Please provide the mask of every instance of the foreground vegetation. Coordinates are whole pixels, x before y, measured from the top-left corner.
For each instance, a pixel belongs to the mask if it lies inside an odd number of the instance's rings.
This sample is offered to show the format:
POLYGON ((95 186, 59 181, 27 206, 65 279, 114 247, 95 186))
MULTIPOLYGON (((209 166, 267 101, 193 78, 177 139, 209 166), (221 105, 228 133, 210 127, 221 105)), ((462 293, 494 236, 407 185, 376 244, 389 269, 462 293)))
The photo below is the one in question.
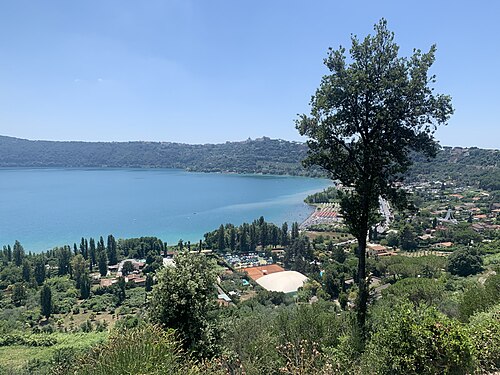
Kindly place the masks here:
MULTIPOLYGON (((23 254, 22 246, 16 243, 9 253, 9 246, 4 249, 0 273, 2 289, 1 310, 0 373, 19 374, 160 373, 330 374, 335 373, 379 374, 466 373, 496 371, 500 365, 500 272, 499 262, 485 262, 493 255, 500 254, 499 239, 477 243, 473 250, 476 257, 464 260, 432 255, 377 257, 368 258, 368 269, 371 276, 366 343, 361 342, 353 308, 358 291, 352 280, 356 278, 357 262, 355 247, 339 247, 325 237, 310 239, 292 224, 292 232, 260 219, 240 227, 227 225, 207 234, 201 249, 213 248, 214 253, 198 253, 199 247, 183 243, 167 247, 155 238, 116 240, 117 262, 135 254, 149 259, 142 270, 155 280, 152 287, 137 286, 130 281, 121 286, 117 282, 108 288, 93 284, 87 296, 85 289, 77 289, 78 262, 84 258, 84 276, 98 275, 98 265, 91 266, 91 257, 62 248, 43 254, 23 254), (306 274, 310 280, 294 295, 265 291, 239 271, 231 273, 222 255, 247 253, 238 244, 243 232, 250 244, 249 231, 255 232, 255 250, 264 256, 276 249, 284 248, 282 255, 273 254, 277 263, 306 274), (225 292, 236 291, 231 303, 225 307, 217 305, 215 286, 218 282, 225 292), (51 289, 51 309, 48 317, 43 314, 42 297, 43 285, 51 289), (163 268, 157 257, 175 252, 176 268, 163 268), (37 281, 36 265, 42 258, 46 274, 40 286, 37 281), (462 267, 470 267, 472 261, 479 264, 470 272, 455 272, 462 267), (278 232, 278 244, 271 244, 272 232, 278 232), (240 280, 250 280, 250 287, 243 287, 240 280), (233 235, 237 241, 232 251, 233 235)), ((99 239, 95 250, 102 251, 99 239)))

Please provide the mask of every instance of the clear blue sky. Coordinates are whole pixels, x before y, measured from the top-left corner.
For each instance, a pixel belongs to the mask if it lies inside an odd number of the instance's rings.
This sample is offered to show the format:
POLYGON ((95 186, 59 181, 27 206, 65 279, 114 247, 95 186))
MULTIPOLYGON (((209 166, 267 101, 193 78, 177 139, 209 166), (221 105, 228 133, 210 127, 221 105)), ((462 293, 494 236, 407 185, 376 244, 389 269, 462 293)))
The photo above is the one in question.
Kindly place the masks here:
POLYGON ((456 111, 448 126, 439 130, 437 136, 441 144, 500 148, 500 129, 497 111, 500 107, 500 2, 494 1, 334 1, 254 0, 250 1, 220 0, 131 1, 127 0, 44 1, 6 0, 0 2, 0 134, 32 139, 73 140, 156 140, 195 143, 219 142, 266 136, 291 140, 300 140, 293 123, 297 113, 308 112, 308 102, 326 70, 322 63, 328 47, 348 46, 351 32, 363 38, 381 17, 386 17, 404 56, 410 54, 413 47, 426 50, 433 42, 438 45, 437 59, 433 69, 438 78, 436 91, 452 95, 456 111))

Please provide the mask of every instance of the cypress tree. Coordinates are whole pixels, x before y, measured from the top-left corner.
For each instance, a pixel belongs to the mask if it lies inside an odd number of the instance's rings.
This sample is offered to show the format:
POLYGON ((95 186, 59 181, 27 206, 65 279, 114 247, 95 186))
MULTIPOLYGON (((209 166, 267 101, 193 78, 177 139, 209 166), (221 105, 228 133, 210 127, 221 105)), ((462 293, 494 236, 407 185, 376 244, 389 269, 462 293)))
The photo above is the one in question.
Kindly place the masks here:
POLYGON ((288 244, 288 226, 287 222, 285 222, 282 224, 281 233, 282 237, 281 238, 281 243, 284 247, 285 246, 288 244))
POLYGON ((95 242, 93 238, 90 238, 89 243, 88 252, 88 256, 90 260, 90 271, 92 271, 93 267, 96 263, 96 253, 95 242))
POLYGON ((25 255, 25 252, 23 247, 16 239, 13 249, 13 259, 15 263, 16 266, 21 266, 22 264, 23 259, 25 255))
POLYGON ((44 259, 42 257, 38 257, 35 259, 34 270, 34 274, 35 280, 39 286, 42 285, 45 280, 46 276, 46 272, 45 263, 44 259))
POLYGON ((52 292, 50 287, 46 284, 44 284, 41 291, 40 296, 41 314, 46 317, 44 318, 49 318, 52 313, 52 292))
POLYGON ((98 251, 97 256, 99 272, 100 272, 101 276, 106 276, 108 271, 107 264, 108 262, 105 250, 103 249, 98 251))
POLYGON ((90 296, 91 286, 91 282, 89 277, 86 273, 80 277, 80 295, 82 299, 88 299, 90 296))
POLYGON ((32 273, 31 266, 30 262, 27 259, 23 259, 22 266, 22 276, 24 281, 29 282, 31 278, 32 273))
POLYGON ((292 223, 291 235, 291 239, 293 240, 298 238, 299 236, 299 226, 297 222, 293 222, 295 223, 292 223))
POLYGON ((218 249, 220 250, 224 250, 225 248, 225 233, 224 226, 221 224, 219 228, 217 233, 217 237, 218 249))
POLYGON ((107 249, 108 255, 109 265, 116 265, 118 261, 117 256, 116 241, 113 235, 109 235, 107 241, 107 249))

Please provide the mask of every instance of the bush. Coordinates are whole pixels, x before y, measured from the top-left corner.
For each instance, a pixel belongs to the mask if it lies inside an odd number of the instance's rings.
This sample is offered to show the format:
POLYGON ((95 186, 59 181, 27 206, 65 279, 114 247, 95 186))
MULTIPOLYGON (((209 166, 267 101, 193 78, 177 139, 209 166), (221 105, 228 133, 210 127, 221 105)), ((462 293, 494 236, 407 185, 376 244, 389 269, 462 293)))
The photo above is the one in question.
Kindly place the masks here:
POLYGON ((376 327, 372 337, 368 344, 361 363, 365 364, 365 373, 388 374, 468 374, 474 369, 474 347, 468 332, 461 324, 446 317, 438 312, 433 308, 415 308, 412 304, 404 303, 387 311, 384 317, 376 327))
POLYGON ((55 338, 48 335, 32 335, 12 334, 7 335, 0 336, 0 347, 5 346, 21 345, 26 346, 35 347, 46 346, 53 346, 58 342, 55 338))
POLYGON ((471 318, 470 325, 471 337, 476 349, 478 364, 481 371, 490 373, 500 370, 500 304, 493 307, 490 311, 476 314, 471 318))
POLYGON ((479 273, 482 269, 482 259, 478 253, 474 250, 466 248, 454 251, 448 258, 448 271, 454 275, 463 276, 467 276, 479 273))

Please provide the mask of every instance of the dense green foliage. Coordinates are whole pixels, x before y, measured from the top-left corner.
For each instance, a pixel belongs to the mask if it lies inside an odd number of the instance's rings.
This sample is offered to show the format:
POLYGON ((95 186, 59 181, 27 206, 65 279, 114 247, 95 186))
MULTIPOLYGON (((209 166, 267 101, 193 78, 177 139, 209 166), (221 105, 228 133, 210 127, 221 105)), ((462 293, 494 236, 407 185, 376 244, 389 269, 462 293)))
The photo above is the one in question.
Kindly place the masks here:
POLYGON ((403 305, 389 311, 377 324, 370 342, 364 355, 363 366, 366 366, 366 372, 381 374, 468 374, 474 367, 474 349, 472 341, 465 327, 454 321, 445 317, 433 309, 425 308, 414 309, 412 305, 403 305))
POLYGON ((465 276, 478 273, 482 270, 482 259, 477 251, 466 248, 464 248, 456 251, 449 256, 448 263, 448 271, 454 275, 465 276))
POLYGON ((157 273, 158 282, 153 288, 149 309, 149 314, 151 321, 164 327, 176 329, 184 346, 189 349, 204 356, 215 355, 218 338, 217 322, 210 318, 215 310, 214 297, 214 288, 216 277, 214 270, 214 264, 204 255, 181 253, 175 258, 175 266, 165 268, 157 273))

